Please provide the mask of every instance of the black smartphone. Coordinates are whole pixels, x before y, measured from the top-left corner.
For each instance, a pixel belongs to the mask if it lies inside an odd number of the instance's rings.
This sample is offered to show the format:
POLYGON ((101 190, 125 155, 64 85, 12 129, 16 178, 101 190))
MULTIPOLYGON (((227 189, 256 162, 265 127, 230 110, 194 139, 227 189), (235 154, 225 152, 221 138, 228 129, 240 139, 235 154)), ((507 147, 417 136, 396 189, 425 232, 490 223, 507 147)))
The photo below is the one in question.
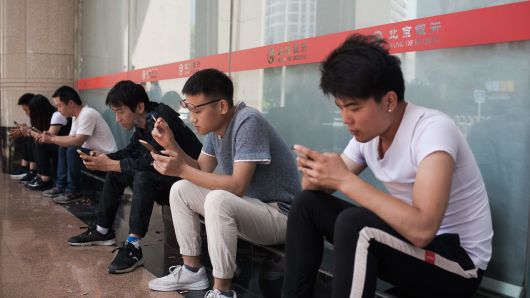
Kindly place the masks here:
POLYGON ((150 152, 152 152, 156 154, 162 155, 160 151, 159 151, 153 146, 144 140, 139 140, 140 144, 141 144, 150 152))
POLYGON ((42 134, 42 131, 34 127, 31 127, 30 129, 35 132, 40 134, 41 132, 42 134))

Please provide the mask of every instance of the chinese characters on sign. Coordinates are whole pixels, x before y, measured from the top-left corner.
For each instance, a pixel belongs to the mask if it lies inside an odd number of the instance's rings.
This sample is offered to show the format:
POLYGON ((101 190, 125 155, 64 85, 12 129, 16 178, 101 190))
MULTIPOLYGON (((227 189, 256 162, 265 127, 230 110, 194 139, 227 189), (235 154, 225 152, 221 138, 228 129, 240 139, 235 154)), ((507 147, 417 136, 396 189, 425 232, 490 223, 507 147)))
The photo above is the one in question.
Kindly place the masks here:
POLYGON ((427 23, 422 23, 415 25, 404 25, 400 27, 393 27, 386 32, 378 31, 374 32, 374 35, 376 35, 387 40, 391 49, 396 49, 409 47, 422 45, 439 44, 440 40, 439 33, 442 28, 442 24, 441 21, 431 21, 427 23))
POLYGON ((142 81, 147 81, 156 80, 158 73, 158 69, 156 68, 148 68, 150 69, 146 69, 142 70, 141 77, 142 81))
POLYGON ((178 64, 178 75, 181 76, 189 76, 191 75, 200 69, 200 61, 196 60, 197 61, 189 61, 178 64))
POLYGON ((287 45, 283 45, 270 48, 267 53, 267 62, 270 64, 279 64, 288 63, 296 61, 304 60, 307 58, 306 55, 308 48, 307 42, 302 42, 300 43, 294 43, 287 45))

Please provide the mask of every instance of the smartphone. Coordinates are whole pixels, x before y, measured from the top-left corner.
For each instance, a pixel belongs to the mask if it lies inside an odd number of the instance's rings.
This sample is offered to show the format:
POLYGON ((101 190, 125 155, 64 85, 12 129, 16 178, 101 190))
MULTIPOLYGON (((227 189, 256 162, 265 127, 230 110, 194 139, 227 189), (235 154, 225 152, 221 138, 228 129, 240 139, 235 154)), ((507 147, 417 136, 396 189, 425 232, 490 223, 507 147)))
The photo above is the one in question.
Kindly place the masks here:
POLYGON ((291 147, 291 149, 298 157, 305 158, 305 159, 312 160, 311 158, 310 158, 306 155, 305 154, 298 151, 293 148, 295 147, 291 147))
POLYGON ((143 140, 140 139, 139 141, 149 152, 153 152, 153 153, 161 155, 161 152, 157 150, 157 149, 147 142, 143 140))
POLYGON ((34 127, 31 127, 30 129, 35 132, 40 134, 41 132, 42 134, 42 131, 34 127))
POLYGON ((77 149, 77 153, 80 155, 85 156, 90 156, 90 155, 79 149, 77 149))

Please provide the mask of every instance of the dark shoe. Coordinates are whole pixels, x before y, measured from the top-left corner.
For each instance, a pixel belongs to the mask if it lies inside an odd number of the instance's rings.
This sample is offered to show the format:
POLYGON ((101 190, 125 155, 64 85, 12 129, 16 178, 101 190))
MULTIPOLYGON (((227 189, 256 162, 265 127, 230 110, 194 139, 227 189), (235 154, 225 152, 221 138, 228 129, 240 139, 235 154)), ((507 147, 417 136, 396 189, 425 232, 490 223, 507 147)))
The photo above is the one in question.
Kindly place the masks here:
POLYGON ((9 173, 10 177, 10 178, 18 180, 24 177, 29 171, 29 169, 28 168, 20 167, 14 170, 9 173))
POLYGON ((124 240, 121 247, 119 247, 112 251, 118 250, 118 252, 114 259, 108 268, 108 272, 114 274, 125 273, 133 271, 137 267, 143 265, 143 256, 141 248, 137 248, 132 244, 124 240))
POLYGON ((87 229, 86 231, 76 236, 72 237, 68 240, 68 244, 72 246, 85 246, 98 245, 107 246, 114 245, 116 241, 115 240, 115 235, 113 230, 109 230, 109 232, 105 235, 99 233, 95 227, 82 227, 82 229, 87 229))
POLYGON ((77 202, 82 200, 83 199, 83 195, 80 193, 66 193, 64 194, 53 198, 53 200, 54 202, 60 204, 68 204, 77 202))
POLYGON ((44 181, 39 177, 35 180, 34 180, 26 185, 26 187, 32 190, 42 190, 40 191, 52 189, 54 184, 52 180, 44 181))
POLYGON ((42 192, 42 195, 46 197, 50 197, 52 198, 65 194, 65 191, 56 187, 53 188, 42 192))
POLYGON ((18 181, 24 185, 28 184, 30 182, 37 177, 37 173, 35 171, 31 170, 26 174, 18 181))

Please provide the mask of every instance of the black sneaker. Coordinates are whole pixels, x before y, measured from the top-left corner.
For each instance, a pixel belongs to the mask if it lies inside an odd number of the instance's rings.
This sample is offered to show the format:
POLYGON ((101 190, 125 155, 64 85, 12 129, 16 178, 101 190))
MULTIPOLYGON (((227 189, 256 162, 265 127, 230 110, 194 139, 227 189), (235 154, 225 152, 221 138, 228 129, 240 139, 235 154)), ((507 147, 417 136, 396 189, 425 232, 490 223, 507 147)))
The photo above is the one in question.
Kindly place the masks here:
POLYGON ((114 259, 108 268, 108 272, 114 274, 125 273, 133 271, 136 268, 143 265, 143 256, 141 248, 137 248, 132 244, 126 241, 124 241, 121 246, 112 251, 118 250, 118 252, 114 259))
POLYGON ((37 178, 33 180, 25 186, 29 189, 34 190, 42 190, 40 191, 48 190, 54 187, 53 181, 52 180, 44 181, 39 177, 37 177, 37 178))
POLYGON ((10 178, 18 180, 19 179, 23 178, 29 171, 30 170, 26 167, 20 167, 14 170, 9 173, 10 177, 10 178))
POLYGON ((83 227, 80 229, 88 229, 79 235, 72 237, 68 240, 68 244, 72 246, 82 246, 101 245, 108 246, 113 245, 116 243, 115 239, 115 235, 113 230, 109 230, 109 232, 105 235, 99 233, 95 227, 83 227))
POLYGON ((25 185, 32 181, 37 175, 37 173, 35 171, 31 170, 29 172, 22 177, 19 181, 21 183, 25 185))

